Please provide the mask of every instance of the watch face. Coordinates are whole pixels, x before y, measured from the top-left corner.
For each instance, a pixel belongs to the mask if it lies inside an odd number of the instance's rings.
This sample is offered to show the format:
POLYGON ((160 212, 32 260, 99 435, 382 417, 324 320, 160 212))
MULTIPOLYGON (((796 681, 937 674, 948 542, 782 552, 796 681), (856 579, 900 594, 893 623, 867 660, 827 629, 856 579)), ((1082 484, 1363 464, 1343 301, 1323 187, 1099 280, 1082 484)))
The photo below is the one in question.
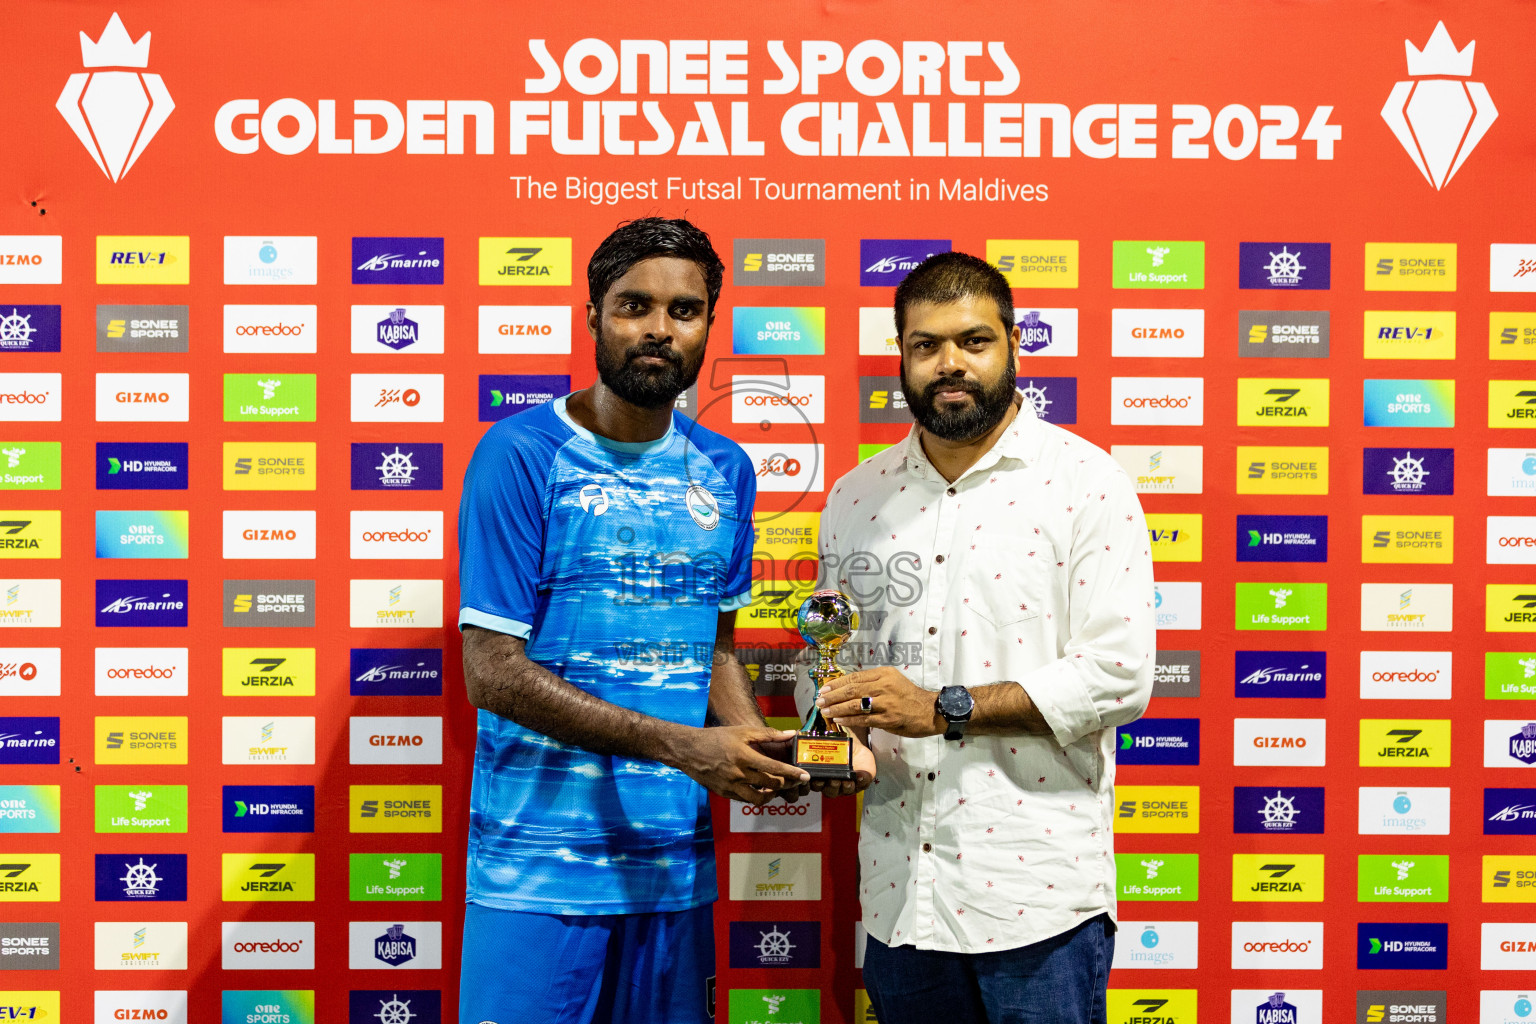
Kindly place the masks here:
POLYGON ((959 687, 946 687, 941 692, 939 698, 939 706, 941 714, 950 717, 959 717, 968 715, 972 710, 974 702, 967 691, 959 687))

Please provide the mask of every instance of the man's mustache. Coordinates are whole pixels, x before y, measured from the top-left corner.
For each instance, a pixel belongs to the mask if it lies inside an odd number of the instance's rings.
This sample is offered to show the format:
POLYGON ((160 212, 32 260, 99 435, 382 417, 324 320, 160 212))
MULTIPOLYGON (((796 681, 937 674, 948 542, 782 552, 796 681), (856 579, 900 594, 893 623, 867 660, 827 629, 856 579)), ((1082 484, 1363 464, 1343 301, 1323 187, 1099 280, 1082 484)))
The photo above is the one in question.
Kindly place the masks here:
POLYGON ((954 377, 947 377, 934 380, 923 390, 926 398, 931 399, 935 398, 939 391, 950 391, 959 390, 974 395, 981 395, 982 389, 978 383, 964 378, 954 377))
POLYGON ((625 351, 626 362, 645 357, 653 357, 665 359, 674 366, 682 366, 681 356, 669 345, 654 343, 642 343, 625 351))

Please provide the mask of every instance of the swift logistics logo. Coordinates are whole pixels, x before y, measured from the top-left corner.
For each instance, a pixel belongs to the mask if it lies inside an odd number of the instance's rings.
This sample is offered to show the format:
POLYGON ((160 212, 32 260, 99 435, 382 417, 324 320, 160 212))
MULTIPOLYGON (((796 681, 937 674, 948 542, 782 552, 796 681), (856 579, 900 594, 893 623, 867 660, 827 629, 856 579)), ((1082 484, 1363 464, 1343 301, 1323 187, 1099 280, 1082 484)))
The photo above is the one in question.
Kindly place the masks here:
POLYGON ((1313 515, 1239 515, 1237 519, 1236 540, 1237 545, 1236 558, 1238 562, 1326 562, 1328 558, 1328 517, 1313 515))
POLYGON ((738 238, 733 240, 733 284, 737 286, 824 286, 826 266, 825 241, 821 239, 738 238))
POLYGON ((1458 52, 1442 20, 1438 22, 1423 49, 1404 39, 1409 80, 1396 82, 1380 114, 1426 180, 1438 191, 1445 187, 1470 155, 1499 114, 1485 85, 1469 80, 1473 70, 1475 39, 1458 52))
POLYGON ((1406 563, 1449 564, 1453 561, 1454 543, 1454 516, 1363 515, 1362 520, 1361 561, 1367 564, 1406 563))
POLYGON ((1456 311, 1368 311, 1364 312, 1364 359, 1454 359, 1456 354, 1456 311))
POLYGON ((1232 888, 1231 897, 1234 902, 1322 902, 1324 898, 1324 854, 1291 854, 1232 854, 1232 888))
POLYGON ((221 791, 222 831, 226 833, 313 833, 315 829, 315 787, 308 785, 275 785, 269 786, 225 785, 221 791))
POLYGON ((1362 583, 1360 603, 1362 631, 1413 631, 1436 632, 1450 631, 1452 627, 1453 584, 1401 583, 1362 583))
POLYGON ((1073 240, 986 239, 985 260, 996 267, 1013 289, 1077 288, 1079 283, 1079 241, 1073 240))
POLYGON ((572 241, 569 237, 480 237, 478 241, 478 281, 479 285, 544 286, 567 287, 571 285, 572 241))
POLYGON ((1255 787, 1237 786, 1233 792, 1233 834, 1323 834, 1325 817, 1324 787, 1255 787))
POLYGON ((1117 833, 1169 833, 1194 834, 1199 832, 1200 808, 1199 786, 1142 786, 1122 785, 1115 787, 1114 796, 1116 806, 1114 828, 1117 833))
POLYGON ((1451 763, 1451 728, 1450 719, 1361 719, 1359 723, 1359 762, 1360 766, 1431 767, 1448 767, 1451 763))
POLYGON ((1408 855, 1360 854, 1357 861, 1357 899, 1361 902, 1446 903, 1449 898, 1449 856, 1416 853, 1408 855))
POLYGON ((1420 291, 1455 292, 1457 279, 1457 248, 1455 243, 1369 243, 1365 244, 1364 275, 1365 291, 1420 291))
POLYGON ((315 764, 315 718, 308 716, 265 716, 224 716, 222 720, 222 764, 315 764))
MULTIPOLYGON (((860 239, 860 286, 896 286, 915 267, 930 256, 951 250, 951 240, 923 239, 860 239)), ((883 311, 889 316, 890 307, 883 307, 883 311)), ((990 254, 987 259, 992 262, 990 254)))
POLYGON ((97 853, 95 857, 95 899, 99 902, 185 902, 187 898, 187 854, 159 853, 97 853))
POLYGON ((0 602, 0 628, 15 628, 38 627, 59 628, 61 619, 61 581, 57 579, 11 579, 0 579, 0 591, 5 595, 0 602))
POLYGON ((60 442, 16 441, 0 441, 0 456, 4 457, 0 465, 0 490, 57 490, 61 488, 62 447, 60 442))
MULTIPOLYGON (((130 170, 176 107, 159 74, 137 70, 90 70, 71 74, 55 104, 58 111, 102 172, 115 184, 130 170)), ((117 13, 112 14, 99 38, 93 41, 83 30, 78 34, 83 68, 143 69, 149 66, 151 35, 147 30, 136 42, 130 37, 117 13)))
POLYGON ((1329 425, 1329 404, 1330 382, 1328 378, 1238 378, 1237 383, 1237 424, 1251 426, 1325 427, 1329 425))
POLYGON ((1448 959, 1448 924, 1439 923, 1359 922, 1357 926, 1357 969, 1397 969, 1446 970, 1448 959))
POLYGON ((570 377, 566 375, 523 375, 481 374, 478 379, 479 410, 478 415, 479 422, 494 422, 549 402, 570 392, 570 377))
POLYGON ((1115 857, 1119 899, 1136 901, 1194 901, 1199 899, 1199 853, 1117 853, 1115 857))
POLYGON ((1112 288, 1204 289, 1205 245, 1204 241, 1113 241, 1112 288))
POLYGON ((316 692, 315 648, 225 647, 222 652, 222 693, 226 696, 313 696, 316 692))
POLYGON ((1264 697, 1286 699, 1320 699, 1326 697, 1327 655, 1325 651, 1240 651, 1235 651, 1234 674, 1236 697, 1264 697))
POLYGON ((97 579, 95 593, 96 623, 97 627, 186 627, 188 623, 188 580, 125 580, 97 579))
POLYGON ((1362 476, 1362 494, 1425 495, 1450 495, 1454 493, 1455 450, 1451 448, 1366 448, 1363 453, 1362 476))
MULTIPOLYGON (((901 355, 895 328, 894 315, 890 305, 874 307, 859 307, 859 355, 901 355)), ((1075 350, 1075 310, 1073 310, 1074 326, 1073 344, 1075 350)))
POLYGON ((443 619, 443 583, 441 579, 354 579, 349 581, 349 625, 354 628, 441 628, 443 619))
POLYGON ((729 899, 737 900, 817 901, 821 899, 821 854, 812 853, 731 853, 729 859, 729 899))
POLYGON ((1143 719, 1118 728, 1116 761, 1120 764, 1195 765, 1200 764, 1200 718, 1143 719))
POLYGON ((59 352, 61 348, 61 307, 57 305, 10 305, 8 312, 0 305, 0 352, 59 352))
POLYGON ((1146 519, 1151 553, 1154 561, 1163 562, 1198 562, 1202 560, 1203 516, 1198 513, 1148 513, 1146 519))
POLYGON ((440 285, 444 283, 444 239, 440 237, 353 237, 351 241, 352 284, 381 284, 386 285, 409 284, 440 285))
POLYGON ((128 353, 155 352, 187 352, 189 348, 189 311, 186 305, 114 305, 96 306, 96 351, 128 353))
POLYGON ((316 444, 312 442, 224 442, 221 463, 223 489, 240 491, 299 490, 314 491, 316 486, 316 444))
POLYGON ((1203 493, 1203 446, 1113 445, 1110 454, 1122 467, 1133 482, 1137 493, 1203 493))
POLYGON ((1241 310, 1238 322, 1238 354, 1240 358, 1327 358, 1330 350, 1330 315, 1328 311, 1241 310))
POLYGON ((1328 290, 1331 285, 1331 244, 1325 243, 1274 242, 1241 242, 1239 246, 1239 288, 1274 290, 1328 290))
POLYGON ((185 442, 98 442, 96 446, 95 473, 97 490, 186 490, 188 486, 189 462, 189 445, 185 442))

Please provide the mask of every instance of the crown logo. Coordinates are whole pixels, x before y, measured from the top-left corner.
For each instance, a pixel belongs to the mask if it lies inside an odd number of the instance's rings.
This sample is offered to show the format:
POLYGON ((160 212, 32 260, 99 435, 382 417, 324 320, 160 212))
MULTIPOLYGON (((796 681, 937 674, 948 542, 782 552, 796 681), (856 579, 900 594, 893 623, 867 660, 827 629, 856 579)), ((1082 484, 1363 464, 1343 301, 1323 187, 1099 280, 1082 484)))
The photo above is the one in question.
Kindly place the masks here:
POLYGON ((1449 33, 1442 22, 1438 22, 1433 33, 1422 50, 1415 48, 1411 40, 1405 40, 1408 75, 1416 77, 1438 75, 1469 77, 1472 73, 1475 45, 1475 40, 1471 42, 1461 51, 1456 50, 1449 33))
POLYGON ((1485 84, 1473 81, 1456 81, 1472 75, 1475 40, 1458 52, 1443 22, 1439 22, 1421 51, 1405 39, 1407 66, 1412 80, 1396 82, 1380 114, 1422 175, 1437 190, 1443 189, 1479 143, 1498 115, 1485 84))
MULTIPOLYGON (((120 180, 134 164, 176 107, 159 75, 132 70, 87 70, 70 76, 55 105, 58 111, 100 168, 114 183, 120 180)), ((83 30, 79 34, 83 68, 141 69, 148 66, 151 33, 146 31, 136 43, 131 39, 118 14, 114 12, 98 40, 92 41, 83 30)))
POLYGON ((83 68, 122 67, 144 68, 148 66, 151 35, 147 30, 137 42, 132 41, 118 14, 114 12, 98 40, 92 41, 84 30, 79 33, 83 68))

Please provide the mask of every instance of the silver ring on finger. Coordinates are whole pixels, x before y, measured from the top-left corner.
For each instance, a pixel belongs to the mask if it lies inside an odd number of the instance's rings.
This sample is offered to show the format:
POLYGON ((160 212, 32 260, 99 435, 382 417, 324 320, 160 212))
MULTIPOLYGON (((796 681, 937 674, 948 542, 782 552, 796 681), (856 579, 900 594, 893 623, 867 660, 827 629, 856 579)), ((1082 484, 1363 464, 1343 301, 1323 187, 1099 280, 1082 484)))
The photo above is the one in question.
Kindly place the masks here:
POLYGON ((860 707, 861 713, 867 715, 873 713, 874 709, 872 697, 867 695, 860 698, 860 707))

